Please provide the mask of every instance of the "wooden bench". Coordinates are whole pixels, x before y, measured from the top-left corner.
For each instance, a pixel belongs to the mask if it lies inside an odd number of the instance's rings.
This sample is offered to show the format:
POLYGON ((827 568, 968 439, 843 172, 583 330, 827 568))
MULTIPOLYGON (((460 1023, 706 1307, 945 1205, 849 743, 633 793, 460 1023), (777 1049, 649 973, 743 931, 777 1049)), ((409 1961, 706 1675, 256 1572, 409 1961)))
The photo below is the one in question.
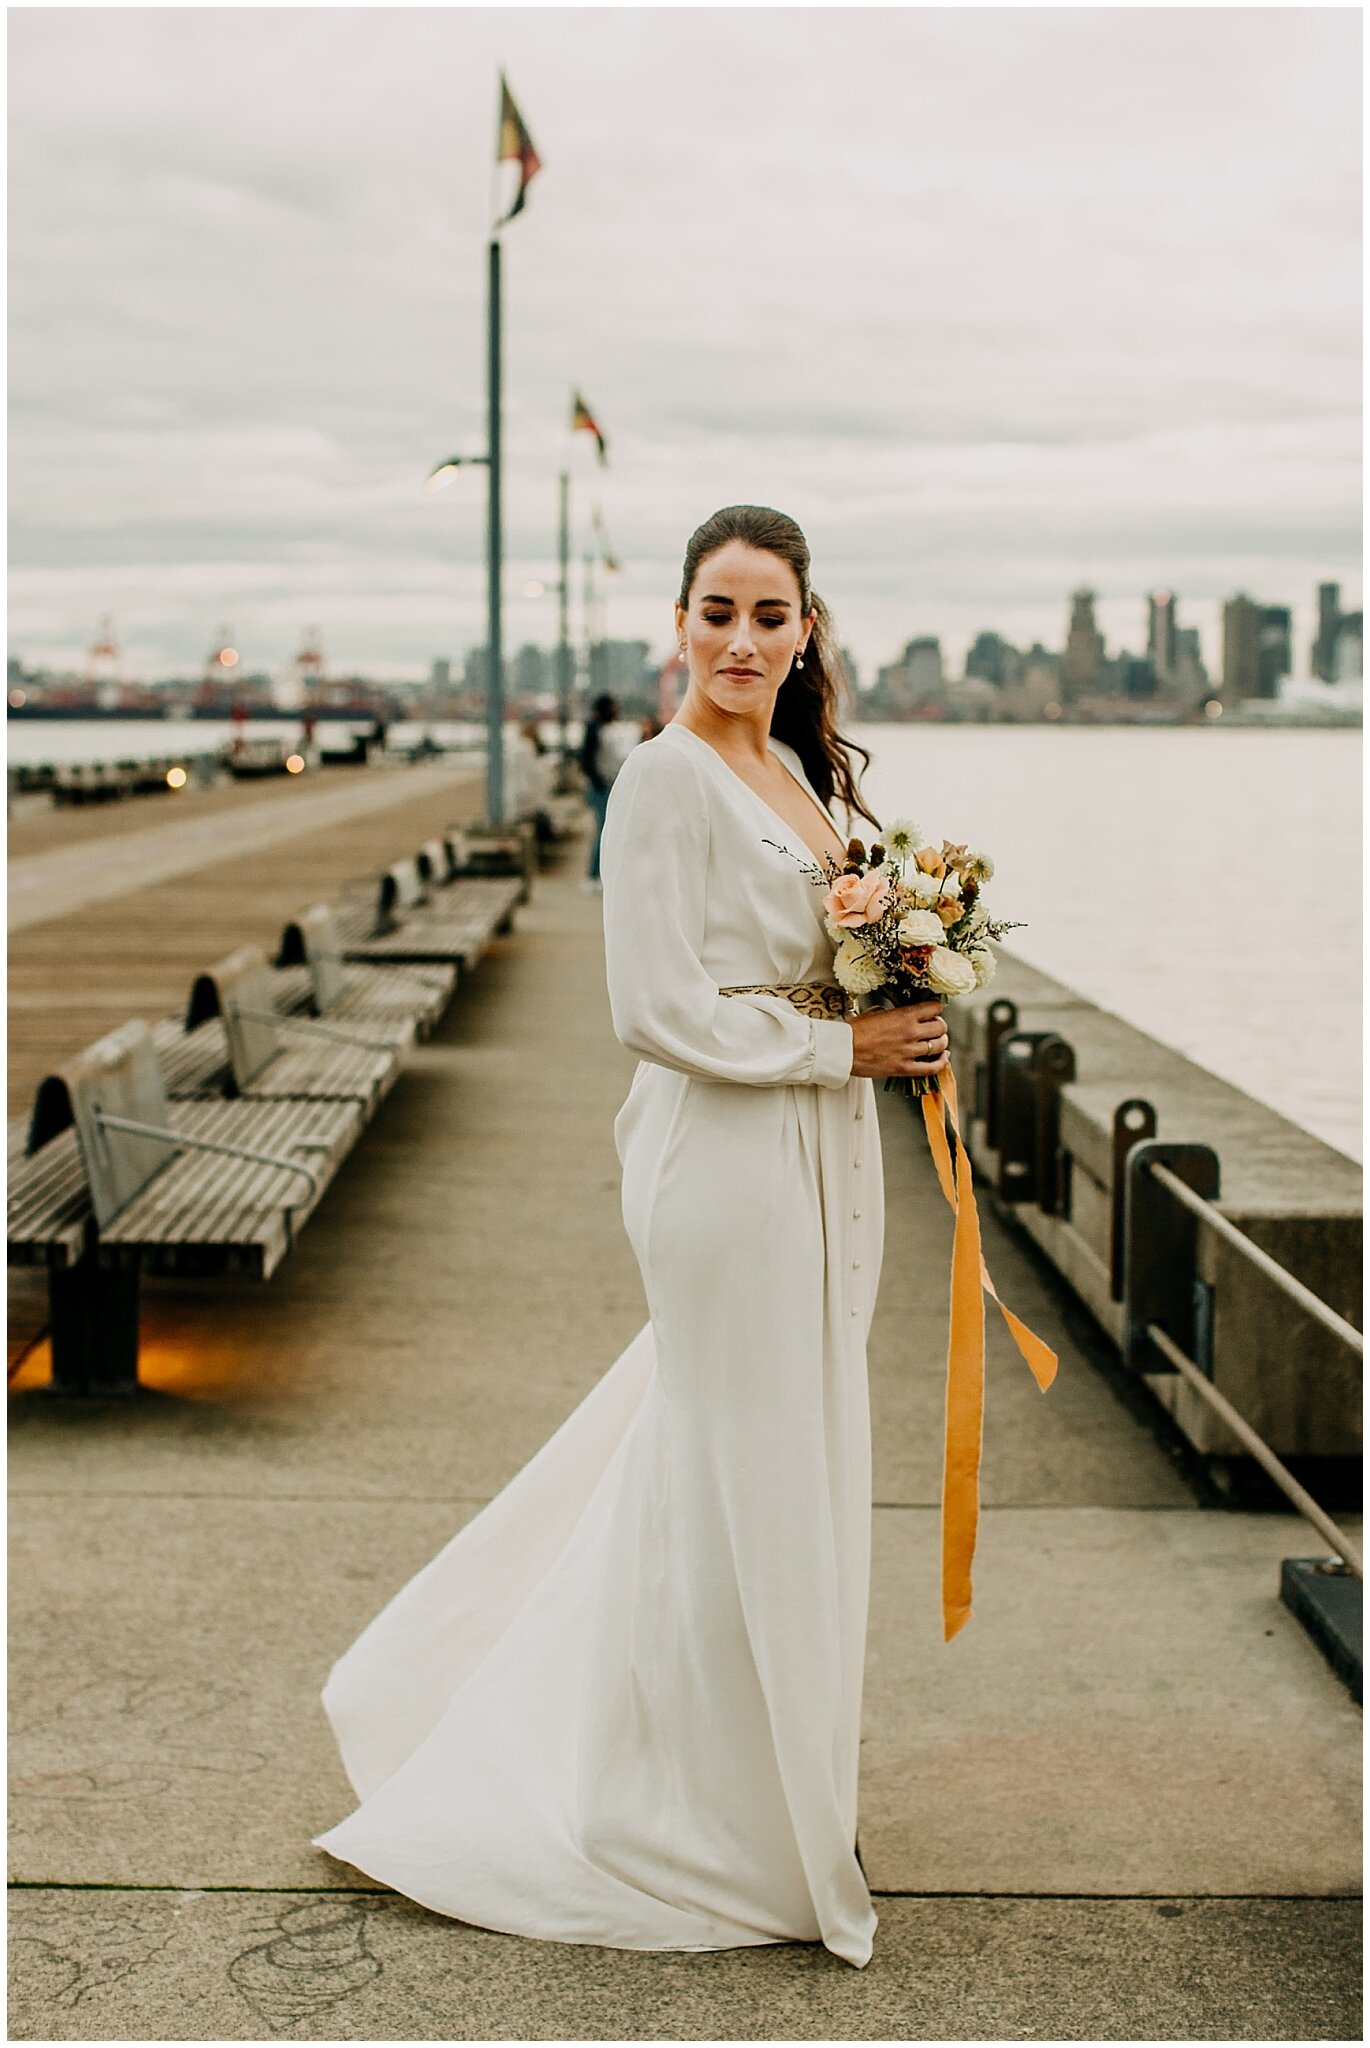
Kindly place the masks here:
POLYGON ((144 1272, 269 1278, 289 1250, 364 1124, 357 1100, 171 1101, 147 1023, 137 1019, 98 1041, 39 1084, 23 1156, 10 1163, 8 1257, 10 1265, 47 1267, 54 1392, 123 1392, 137 1385, 140 1275, 144 1272))
POLYGON ((582 791, 563 791, 552 794, 548 799, 544 808, 551 834, 550 840, 543 841, 544 851, 548 846, 558 851, 586 830, 589 811, 582 791))
POLYGON ((307 986, 291 1009, 311 1008, 314 1015, 353 1020, 371 1036, 385 1037, 392 1018, 398 1026, 411 1019, 417 1037, 427 1038, 443 1015, 457 982, 457 966, 449 961, 422 966, 374 966, 347 962, 333 909, 318 903, 301 912, 284 927, 275 961, 282 982, 290 971, 305 967, 307 986))
POLYGON ((531 817, 518 818, 496 828, 487 825, 451 824, 443 835, 453 878, 470 879, 518 875, 521 879, 520 902, 528 902, 538 865, 538 837, 536 823, 531 817))
POLYGON ((195 978, 182 1027, 170 1020, 153 1028, 154 1046, 164 1066, 171 1099, 235 1096, 251 1099, 354 1099, 368 1117, 398 1077, 400 1053, 414 1040, 413 1018, 392 1020, 384 1034, 370 1035, 281 1010, 273 998, 273 972, 261 947, 244 945, 195 978))
POLYGON ((426 882, 415 858, 393 862, 367 898, 344 898, 332 907, 345 960, 375 964, 452 962, 467 972, 478 962, 493 936, 512 930, 514 911, 524 892, 522 875, 456 879, 435 890, 426 882))

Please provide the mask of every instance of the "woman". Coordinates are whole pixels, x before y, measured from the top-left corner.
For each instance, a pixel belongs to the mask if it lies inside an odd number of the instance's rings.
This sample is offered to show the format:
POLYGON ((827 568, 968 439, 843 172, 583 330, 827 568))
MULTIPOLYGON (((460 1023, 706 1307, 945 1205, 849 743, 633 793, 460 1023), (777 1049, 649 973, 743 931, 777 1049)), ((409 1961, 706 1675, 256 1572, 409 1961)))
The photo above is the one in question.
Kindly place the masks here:
POLYGON ((595 698, 585 725, 578 758, 586 783, 586 796, 595 819, 586 874, 582 886, 592 892, 602 891, 601 856, 602 835, 610 792, 620 765, 620 758, 613 746, 609 729, 618 721, 619 709, 616 699, 609 693, 602 693, 595 698))
POLYGON ((801 863, 846 850, 830 802, 867 817, 833 723, 837 675, 827 614, 810 588, 807 545, 792 520, 762 507, 719 511, 690 540, 675 617, 689 685, 676 719, 633 750, 613 786, 603 840, 606 965, 615 1031, 642 1059, 615 1125, 626 1227, 644 1277, 650 1320, 541 1451, 394 1599, 335 1665, 323 1697, 361 1805, 317 1843, 440 1912, 508 1932, 623 1948, 702 1950, 815 1939, 858 1968, 869 1960, 876 1917, 856 1850, 858 1748, 869 1567, 870 1455, 865 1346, 882 1253, 883 1195, 872 1077, 940 1071, 947 1041, 935 1002, 844 1017, 819 896, 801 863))

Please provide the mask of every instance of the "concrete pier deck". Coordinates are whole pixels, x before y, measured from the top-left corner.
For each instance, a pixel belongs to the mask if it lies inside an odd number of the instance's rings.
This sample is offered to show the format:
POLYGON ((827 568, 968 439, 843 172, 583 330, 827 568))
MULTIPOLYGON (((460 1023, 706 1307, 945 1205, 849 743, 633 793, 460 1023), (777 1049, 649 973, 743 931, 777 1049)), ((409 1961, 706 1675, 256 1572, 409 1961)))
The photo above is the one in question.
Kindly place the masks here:
MULTIPOLYGON (((401 1077, 272 1283, 147 1285, 143 1393, 92 1408, 45 1399, 41 1342, 25 1359, 11 1395, 11 2039, 1360 2039, 1360 1714, 1276 1595, 1279 1559, 1319 1548, 1295 1516, 1241 1513, 1195 1498, 1184 1448, 1117 1368, 1082 1312, 982 1203, 987 1260, 1003 1298, 1061 1351, 1056 1385, 1040 1394, 993 1311, 974 1619, 945 1645, 938 1614, 938 1510, 950 1221, 906 1106, 881 1097, 889 1228, 872 1360, 877 1509, 859 1835, 881 1922, 865 1971, 804 1944, 699 1955, 630 1953, 523 1940, 444 1919, 352 1875, 308 1840, 352 1805, 317 1695, 331 1661, 389 1596, 531 1456, 642 1324, 641 1282, 621 1226, 612 1123, 634 1066, 609 1029, 596 898, 579 893, 577 856, 545 876, 401 1077)), ((450 789, 348 820, 33 923, 17 942, 24 1017, 79 1044, 131 1014, 130 991, 174 1009, 202 952, 268 934, 302 901, 407 850, 453 811, 450 789)), ((30 1032, 19 1038, 12 1108, 22 1108, 43 1061, 30 1032)))
POLYGON ((222 784, 208 791, 73 811, 41 806, 9 823, 9 1115, 26 1113, 37 1083, 57 1059, 137 1015, 151 1020, 183 1009, 193 975, 241 943, 259 943, 272 953, 283 925, 297 910, 379 870, 449 824, 474 818, 481 811, 481 775, 469 763, 334 769, 301 780, 222 784))

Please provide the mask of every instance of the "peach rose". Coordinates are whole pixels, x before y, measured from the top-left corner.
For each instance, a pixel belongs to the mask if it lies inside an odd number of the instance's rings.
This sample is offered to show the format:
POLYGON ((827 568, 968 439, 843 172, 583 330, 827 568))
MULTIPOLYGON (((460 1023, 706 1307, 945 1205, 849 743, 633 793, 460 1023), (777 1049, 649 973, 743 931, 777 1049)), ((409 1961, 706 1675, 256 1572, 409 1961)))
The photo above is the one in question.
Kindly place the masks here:
POLYGON ((946 865, 940 853, 931 847, 925 847, 918 850, 914 857, 915 865, 918 870, 932 877, 941 878, 947 873, 946 865))
POLYGON ((846 928, 877 922, 887 908, 891 893, 891 883, 880 873, 861 875, 844 875, 832 886, 823 899, 824 907, 837 925, 846 928))

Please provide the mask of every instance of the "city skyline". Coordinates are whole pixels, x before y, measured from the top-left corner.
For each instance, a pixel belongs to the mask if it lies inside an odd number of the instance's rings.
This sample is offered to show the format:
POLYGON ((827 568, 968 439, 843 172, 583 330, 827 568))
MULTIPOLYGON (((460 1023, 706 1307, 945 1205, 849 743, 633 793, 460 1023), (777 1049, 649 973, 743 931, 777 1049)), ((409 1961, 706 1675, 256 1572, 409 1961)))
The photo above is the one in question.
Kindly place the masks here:
MULTIPOLYGON (((1310 601, 1274 605, 1242 589, 1219 601, 1206 631, 1190 616, 1183 593, 1157 586, 1139 596, 1132 636, 1101 635, 1103 656, 1110 664, 1128 656, 1135 662, 1152 661, 1157 600, 1164 600, 1170 639, 1189 643, 1217 686, 1222 682, 1228 615, 1242 605, 1283 619, 1284 656, 1276 674, 1297 679, 1317 678, 1313 641, 1328 629, 1325 592, 1342 601, 1322 658, 1328 669, 1326 680, 1359 681, 1359 665, 1345 671, 1336 644, 1340 624, 1352 631, 1355 656, 1360 650, 1361 610, 1346 603, 1341 585, 1321 579, 1310 601)), ((211 660, 225 633, 234 641, 234 672, 244 676, 279 675, 307 651, 307 664, 322 673, 366 675, 377 681, 416 686, 431 678, 438 666, 459 673, 483 652, 480 641, 433 653, 392 672, 331 657, 326 635, 313 625, 299 634, 290 653, 271 662, 236 644, 243 638, 226 625, 202 642, 202 656, 171 663, 156 675, 134 676, 112 615, 104 615, 85 649, 68 661, 44 661, 11 644, 10 658, 31 671, 45 669, 74 676, 95 668, 141 682, 185 680, 211 660)), ((990 639, 1025 657, 1038 650, 1060 660, 1070 639, 1068 621, 1085 598, 1093 626, 1111 605, 1083 586, 1062 599, 1062 624, 1056 635, 1016 641, 989 621, 974 630, 956 659, 941 633, 905 630, 883 659, 862 664, 844 640, 843 652, 862 692, 874 687, 881 671, 896 665, 914 642, 939 648, 939 667, 949 678, 960 679, 977 672, 972 665, 977 644, 990 639)), ((594 646, 644 645, 650 662, 664 667, 674 655, 674 639, 609 632, 596 637, 594 646)), ((532 651, 552 657, 556 641, 526 637, 505 646, 506 667, 512 673, 519 655, 532 651)), ((578 689, 583 688, 584 638, 573 630, 573 659, 578 689)))
POLYGON ((1072 588, 1092 587, 1107 642, 1143 653, 1145 592, 1169 586, 1216 673, 1225 599, 1292 606, 1296 669, 1305 668, 1314 585, 1335 580, 1359 604, 1359 17, 1354 10, 893 10, 133 11, 20 11, 12 20, 11 650, 36 663, 76 665, 107 612, 136 672, 183 672, 229 619, 253 669, 288 662, 307 623, 319 623, 336 666, 399 678, 483 639, 483 497, 475 471, 435 498, 420 487, 435 459, 482 442, 482 273, 497 68, 507 68, 546 165, 506 238, 509 645, 555 637, 553 601, 519 594, 554 573, 555 472, 568 453, 567 400, 579 384, 610 436, 610 469, 597 472, 585 435, 574 452, 578 509, 600 495, 624 573, 602 580, 607 634, 665 647, 683 539, 717 503, 750 497, 792 510, 810 534, 815 578, 867 680, 916 631, 938 633, 954 667, 979 631, 1061 645, 1072 588))

